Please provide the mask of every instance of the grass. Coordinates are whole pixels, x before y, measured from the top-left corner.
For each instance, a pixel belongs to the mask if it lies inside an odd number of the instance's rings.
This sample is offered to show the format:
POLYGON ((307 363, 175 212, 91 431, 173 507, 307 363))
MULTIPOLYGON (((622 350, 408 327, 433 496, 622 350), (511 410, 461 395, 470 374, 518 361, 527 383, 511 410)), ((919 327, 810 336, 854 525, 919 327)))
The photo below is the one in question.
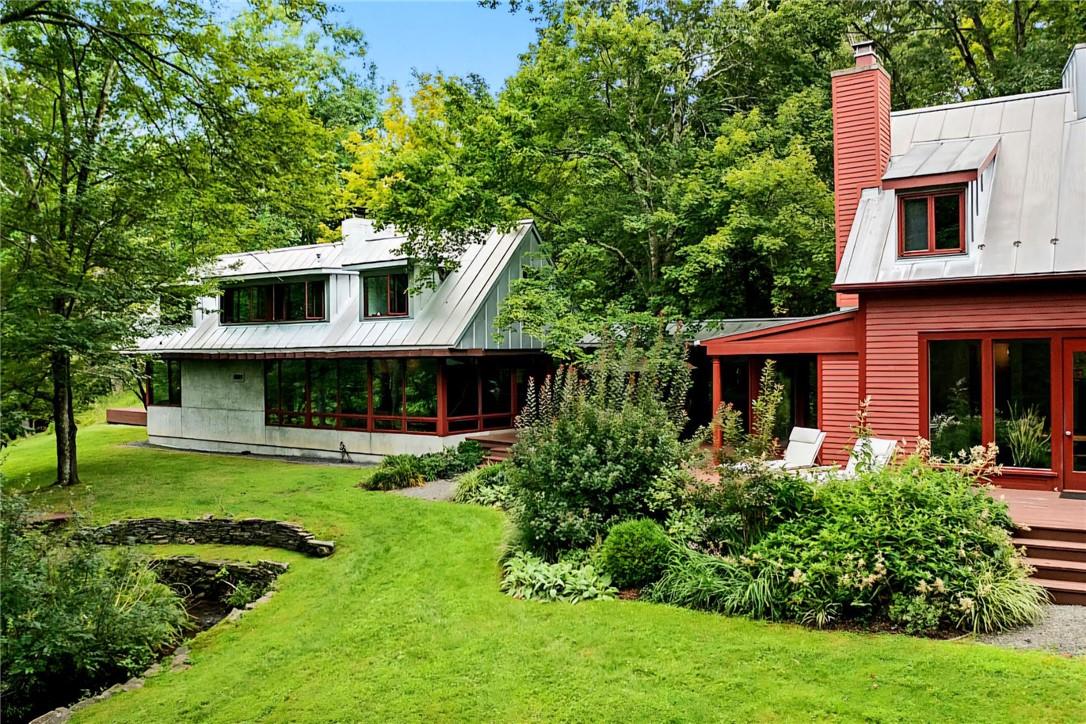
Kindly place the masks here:
MULTIPOLYGON (((156 676, 144 686, 78 712, 77 721, 634 720, 725 721, 857 720, 888 721, 1086 721, 1086 661, 1039 653, 1010 651, 965 641, 953 642, 811 630, 725 617, 640 602, 598 602, 576 605, 516 601, 499 593, 497 553, 505 522, 501 513, 486 508, 422 501, 353 487, 366 470, 165 451, 123 444, 143 437, 143 430, 95 425, 80 433, 81 487, 72 493, 45 490, 43 501, 56 508, 73 505, 99 520, 138 515, 198 516, 204 513, 265 516, 295 520, 338 543, 334 557, 319 560, 267 549, 167 546, 164 552, 192 551, 206 556, 290 560, 273 599, 234 623, 224 623, 194 638, 191 669, 156 676)), ((16 444, 2 465, 12 484, 35 487, 52 481, 52 439, 43 435, 16 444)))

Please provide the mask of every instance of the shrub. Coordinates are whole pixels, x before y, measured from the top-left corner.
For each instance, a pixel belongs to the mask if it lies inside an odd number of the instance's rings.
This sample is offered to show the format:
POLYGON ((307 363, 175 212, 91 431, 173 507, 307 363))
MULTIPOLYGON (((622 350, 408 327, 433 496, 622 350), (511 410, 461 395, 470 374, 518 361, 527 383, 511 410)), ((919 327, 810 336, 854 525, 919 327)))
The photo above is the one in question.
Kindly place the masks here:
POLYGON ((681 408, 690 381, 684 364, 674 365, 675 358, 660 352, 628 351, 618 356, 604 355, 586 370, 583 380, 577 368, 563 368, 538 389, 530 385, 526 408, 518 422, 518 440, 512 450, 512 468, 509 475, 510 496, 515 500, 516 517, 534 552, 552 560, 563 550, 591 545, 612 523, 624 519, 653 516, 649 495, 660 477, 681 466, 689 451, 679 440, 686 419, 674 403, 677 398, 681 408))
POLYGON ((738 465, 721 466, 719 482, 698 482, 689 489, 685 504, 701 512, 703 517, 703 527, 695 544, 712 552, 730 551, 737 552, 745 549, 782 523, 801 515, 814 504, 814 485, 800 476, 755 462, 738 465))
POLYGON ((370 477, 362 482, 360 486, 368 490, 379 490, 384 491, 421 486, 426 482, 418 467, 417 456, 411 455, 392 455, 384 458, 370 477))
POLYGON ((658 579, 665 569, 671 545, 667 535, 659 524, 649 518, 620 522, 611 528, 600 550, 600 566, 620 588, 640 588, 658 579))
POLYGON ((420 455, 405 454, 386 456, 370 478, 361 482, 358 486, 370 490, 391 490, 419 486, 428 481, 449 478, 473 469, 482 463, 484 455, 483 449, 477 441, 464 440, 457 447, 420 455))
POLYGON ((576 603, 583 600, 612 598, 616 592, 607 576, 598 572, 592 565, 577 566, 567 561, 548 563, 537 557, 525 552, 517 552, 503 564, 504 574, 501 586, 503 591, 516 598, 554 601, 558 600, 576 603))
POLYGON ((187 618, 180 599, 170 588, 158 582, 145 560, 126 548, 111 550, 100 548, 73 532, 58 532, 48 535, 30 525, 25 500, 6 491, 0 504, 0 602, 2 617, 0 665, 5 673, 0 687, 4 720, 24 720, 77 699, 81 694, 127 678, 145 669, 164 648, 176 641, 187 618))
POLYGON ((454 502, 475 504, 494 507, 504 507, 508 492, 506 476, 509 467, 507 463, 499 463, 476 468, 461 475, 456 479, 456 489, 453 498, 454 502))
POLYGON ((914 457, 900 467, 868 472, 853 481, 832 481, 815 489, 814 497, 800 515, 782 521, 750 546, 725 559, 694 551, 670 558, 668 570, 650 594, 656 600, 773 618, 784 618, 821 626, 841 620, 893 622, 912 634, 952 628, 985 632, 1029 623, 1039 615, 1045 593, 1028 579, 1029 571, 1011 541, 1012 525, 1005 507, 959 471, 933 469, 914 457))

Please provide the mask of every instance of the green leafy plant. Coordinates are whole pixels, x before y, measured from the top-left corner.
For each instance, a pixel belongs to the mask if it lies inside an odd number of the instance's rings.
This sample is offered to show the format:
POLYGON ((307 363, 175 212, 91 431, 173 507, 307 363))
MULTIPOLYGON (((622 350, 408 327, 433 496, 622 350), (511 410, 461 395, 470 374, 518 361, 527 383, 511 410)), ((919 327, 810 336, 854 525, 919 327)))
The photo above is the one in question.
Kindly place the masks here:
POLYGON ((25 720, 55 707, 70 704, 85 691, 94 690, 142 671, 167 647, 177 641, 187 618, 180 598, 168 587, 158 581, 144 559, 129 548, 110 550, 92 544, 75 529, 47 533, 32 525, 26 500, 6 490, 0 501, 0 635, 3 643, 0 658, 4 674, 0 687, 4 720, 25 720))
POLYGON ((624 343, 605 347, 587 368, 564 367, 538 387, 530 384, 525 409, 518 421, 518 440, 512 450, 512 467, 507 478, 517 521, 533 551, 552 561, 562 550, 590 545, 616 521, 639 517, 667 517, 652 506, 652 493, 659 479, 680 467, 691 451, 679 438, 686 422, 684 407, 690 380, 683 350, 671 341, 660 340, 649 350, 639 348, 631 338, 624 343))
POLYGON ((425 483, 425 478, 419 469, 417 456, 409 455, 392 455, 385 458, 374 471, 371 476, 360 483, 360 487, 369 490, 380 490, 385 491, 420 486, 425 483))
POLYGON ((779 455, 780 447, 775 433, 784 398, 784 388, 778 379, 774 360, 766 360, 762 370, 757 398, 751 402, 751 417, 750 432, 744 429, 741 413, 730 404, 723 405, 716 415, 712 424, 720 430, 723 445, 720 455, 721 462, 732 462, 774 458, 779 455))
POLYGON ((226 604, 235 608, 242 608, 254 601, 258 598, 258 591, 250 584, 243 581, 233 584, 231 593, 226 599, 226 604))
POLYGON ((508 494, 508 486, 506 478, 509 467, 508 463, 498 463, 476 468, 465 473, 456 478, 456 487, 453 500, 459 503, 467 503, 495 507, 504 507, 508 494))
POLYGON ((620 588, 640 588, 657 580, 664 573, 671 545, 669 538, 662 527, 648 518, 621 522, 611 528, 600 550, 600 566, 620 588))
POLYGON ((613 598, 616 592, 608 576, 599 572, 591 565, 577 566, 567 561, 548 563, 537 557, 525 552, 518 552, 506 560, 503 567, 502 591, 516 598, 576 603, 585 600, 613 598))

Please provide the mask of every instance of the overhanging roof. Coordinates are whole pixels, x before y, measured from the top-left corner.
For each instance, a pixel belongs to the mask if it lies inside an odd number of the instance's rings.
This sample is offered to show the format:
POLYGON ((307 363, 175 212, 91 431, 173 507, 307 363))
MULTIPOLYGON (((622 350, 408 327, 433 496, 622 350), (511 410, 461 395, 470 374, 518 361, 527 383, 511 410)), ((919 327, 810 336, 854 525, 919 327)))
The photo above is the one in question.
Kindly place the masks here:
POLYGON ((795 354, 831 354, 854 353, 858 352, 858 337, 856 329, 857 309, 850 308, 836 312, 804 318, 784 320, 779 324, 730 334, 701 341, 710 356, 768 355, 795 354))

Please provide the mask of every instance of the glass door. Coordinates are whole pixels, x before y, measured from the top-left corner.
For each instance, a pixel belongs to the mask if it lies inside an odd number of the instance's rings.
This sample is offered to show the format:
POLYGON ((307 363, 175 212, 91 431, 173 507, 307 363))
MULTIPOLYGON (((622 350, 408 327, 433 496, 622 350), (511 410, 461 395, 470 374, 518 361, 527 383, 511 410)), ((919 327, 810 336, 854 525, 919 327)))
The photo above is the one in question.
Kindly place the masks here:
POLYGON ((1064 349, 1064 439, 1065 473, 1064 487, 1070 490, 1086 490, 1086 339, 1075 339, 1066 341, 1064 349))

